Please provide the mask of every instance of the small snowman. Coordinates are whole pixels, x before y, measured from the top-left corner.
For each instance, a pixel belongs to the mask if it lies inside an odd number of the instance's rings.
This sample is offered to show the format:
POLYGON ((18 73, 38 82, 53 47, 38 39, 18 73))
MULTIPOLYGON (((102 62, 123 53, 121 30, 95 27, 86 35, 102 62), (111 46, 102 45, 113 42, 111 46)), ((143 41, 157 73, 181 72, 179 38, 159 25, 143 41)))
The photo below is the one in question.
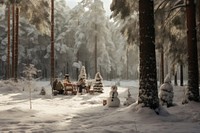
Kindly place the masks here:
POLYGON ((120 103, 120 101, 118 97, 117 86, 115 85, 111 87, 111 90, 109 95, 111 96, 107 99, 107 105, 110 107, 119 107, 120 103))
POLYGON ((131 104, 136 102, 134 98, 131 97, 131 94, 129 88, 128 90, 128 98, 127 96, 125 103, 124 101, 124 106, 128 106, 131 105, 131 104))

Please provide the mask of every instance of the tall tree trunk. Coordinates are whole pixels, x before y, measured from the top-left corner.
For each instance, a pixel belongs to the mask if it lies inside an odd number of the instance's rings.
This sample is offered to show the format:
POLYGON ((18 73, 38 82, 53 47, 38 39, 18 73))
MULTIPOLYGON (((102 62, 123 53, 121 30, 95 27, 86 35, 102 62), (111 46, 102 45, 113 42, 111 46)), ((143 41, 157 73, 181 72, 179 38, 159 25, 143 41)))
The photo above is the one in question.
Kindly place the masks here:
POLYGON ((15 72, 15 59, 14 61, 15 57, 14 59, 15 52, 14 54, 15 50, 14 51, 15 47, 15 4, 12 4, 12 78, 14 78, 15 72))
POLYGON ((8 39, 7 52, 7 67, 6 70, 7 68, 6 72, 7 70, 6 74, 6 78, 9 79, 10 77, 10 5, 8 5, 8 16, 7 20, 8 28, 8 33, 7 31, 8 35, 8 39))
POLYGON ((197 7, 198 11, 198 23, 199 35, 200 37, 200 0, 197 0, 197 5, 198 9, 197 7))
POLYGON ((67 73, 69 73, 69 63, 67 61, 67 73))
POLYGON ((157 86, 157 78, 156 65, 155 46, 155 38, 154 19, 154 1, 152 0, 139 0, 139 15, 140 35, 140 44, 139 48, 140 56, 140 68, 139 87, 139 98, 138 102, 139 104, 143 104, 144 107, 148 107, 152 109, 155 109, 159 107, 158 91, 157 86), (147 20, 149 21, 147 23, 146 19, 147 20))
MULTIPOLYGON (((95 52, 94 50, 95 56, 95 75, 97 72, 97 35, 95 35, 95 52)), ((95 23, 95 31, 97 31, 97 25, 95 23)))
POLYGON ((54 0, 51 0, 51 83, 52 83, 55 77, 55 72, 54 71, 55 67, 54 52, 54 0))
POLYGON ((164 62, 165 60, 164 65, 165 65, 164 70, 164 75, 167 75, 169 73, 168 70, 168 59, 165 55, 165 59, 164 62))
POLYGON ((160 85, 164 83, 164 56, 163 47, 162 45, 161 51, 160 55, 161 53, 160 62, 160 85))
POLYGON ((180 86, 183 86, 183 64, 181 62, 180 67, 180 86))
POLYGON ((19 8, 17 5, 16 10, 16 32, 15 36, 16 34, 15 39, 15 51, 14 54, 15 52, 14 57, 15 64, 14 62, 15 66, 15 70, 14 73, 15 77, 14 75, 15 81, 17 81, 18 67, 18 50, 19 36, 18 37, 19 33, 19 8))
POLYGON ((129 63, 128 61, 129 59, 129 54, 128 47, 126 52, 127 62, 126 66, 127 65, 126 75, 127 73, 126 77, 127 81, 129 78, 129 65, 128 67, 129 63))
POLYGON ((174 74, 174 85, 177 86, 178 85, 177 80, 177 71, 175 71, 174 74))
MULTIPOLYGON (((79 69, 82 69, 80 68, 76 68, 76 76, 77 82, 79 78, 78 79, 79 75, 79 69)), ((77 51, 77 64, 79 61, 79 51, 77 51)))
POLYGON ((197 47, 196 27, 196 23, 195 6, 194 0, 187 0, 186 12, 187 18, 187 27, 188 29, 187 34, 188 52, 188 84, 187 99, 191 101, 199 101, 199 77, 198 64, 197 47))

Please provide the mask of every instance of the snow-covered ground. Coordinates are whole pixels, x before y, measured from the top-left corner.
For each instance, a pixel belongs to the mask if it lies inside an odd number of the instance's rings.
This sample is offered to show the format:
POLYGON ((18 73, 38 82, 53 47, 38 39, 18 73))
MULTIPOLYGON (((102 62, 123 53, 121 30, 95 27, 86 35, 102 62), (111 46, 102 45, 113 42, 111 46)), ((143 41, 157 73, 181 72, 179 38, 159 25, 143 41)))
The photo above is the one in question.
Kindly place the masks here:
POLYGON ((174 87, 174 100, 175 106, 169 108, 163 107, 160 115, 156 115, 155 112, 147 108, 141 108, 133 104, 127 107, 123 106, 123 102, 127 96, 127 90, 129 87, 133 98, 137 99, 138 89, 138 81, 121 81, 118 87, 119 98, 122 106, 114 108, 103 106, 102 101, 108 98, 110 90, 110 86, 115 84, 116 82, 104 81, 104 93, 91 95, 90 94, 76 95, 63 95, 51 96, 51 88, 48 81, 38 81, 29 86, 23 82, 15 83, 8 81, 0 81, 0 133, 73 133, 200 133, 200 103, 190 102, 189 104, 183 105, 181 103, 184 91, 184 87, 174 87), (42 86, 45 88, 47 93, 45 96, 39 94, 42 86), (32 109, 30 109, 29 88, 31 88, 32 102, 32 109))

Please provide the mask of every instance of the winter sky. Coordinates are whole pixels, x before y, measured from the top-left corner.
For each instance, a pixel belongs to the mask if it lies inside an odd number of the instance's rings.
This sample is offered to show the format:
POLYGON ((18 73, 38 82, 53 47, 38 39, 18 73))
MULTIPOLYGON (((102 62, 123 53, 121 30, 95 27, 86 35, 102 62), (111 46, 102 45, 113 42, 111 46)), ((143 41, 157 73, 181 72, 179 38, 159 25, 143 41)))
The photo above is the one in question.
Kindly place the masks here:
MULTIPOLYGON (((106 10, 106 14, 110 15, 111 13, 110 9, 110 5, 112 1, 113 0, 102 0, 104 4, 104 9, 106 10)), ((72 8, 76 5, 78 4, 76 3, 82 1, 80 0, 66 0, 67 5, 72 8)))

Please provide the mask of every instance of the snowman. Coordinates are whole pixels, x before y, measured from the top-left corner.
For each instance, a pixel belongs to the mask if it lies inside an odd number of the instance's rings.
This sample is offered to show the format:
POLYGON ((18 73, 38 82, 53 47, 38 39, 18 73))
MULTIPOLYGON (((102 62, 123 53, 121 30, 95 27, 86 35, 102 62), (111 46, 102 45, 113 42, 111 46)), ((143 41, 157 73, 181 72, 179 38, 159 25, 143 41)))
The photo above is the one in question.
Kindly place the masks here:
POLYGON ((131 104, 136 102, 134 98, 131 97, 131 94, 129 88, 128 90, 128 98, 127 96, 125 103, 124 101, 124 106, 128 106, 131 105, 131 104))
POLYGON ((118 97, 117 86, 115 85, 111 87, 111 90, 109 95, 111 96, 107 99, 107 105, 110 107, 119 107, 120 103, 120 101, 118 97))

